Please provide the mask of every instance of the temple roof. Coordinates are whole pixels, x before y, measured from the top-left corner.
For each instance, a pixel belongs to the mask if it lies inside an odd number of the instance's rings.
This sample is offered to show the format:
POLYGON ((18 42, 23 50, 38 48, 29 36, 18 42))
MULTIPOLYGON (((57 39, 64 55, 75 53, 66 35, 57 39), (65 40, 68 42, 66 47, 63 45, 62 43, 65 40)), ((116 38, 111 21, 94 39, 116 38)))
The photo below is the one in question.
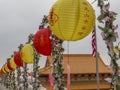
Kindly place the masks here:
MULTIPOLYGON (((70 67, 70 70, 71 74, 96 74, 96 61, 94 57, 90 54, 64 54, 63 57, 63 62, 64 74, 68 73, 67 72, 67 66, 69 63, 70 67)), ((98 59, 99 65, 98 63, 99 68, 98 66, 99 70, 99 73, 104 74, 108 74, 112 72, 112 70, 107 68, 107 67, 104 63, 100 56, 98 54, 98 59)), ((47 74, 54 68, 51 66, 47 66, 47 67, 40 69, 40 73, 43 75, 47 74)), ((49 55, 48 60, 51 64, 52 62, 52 57, 50 56, 49 55)))

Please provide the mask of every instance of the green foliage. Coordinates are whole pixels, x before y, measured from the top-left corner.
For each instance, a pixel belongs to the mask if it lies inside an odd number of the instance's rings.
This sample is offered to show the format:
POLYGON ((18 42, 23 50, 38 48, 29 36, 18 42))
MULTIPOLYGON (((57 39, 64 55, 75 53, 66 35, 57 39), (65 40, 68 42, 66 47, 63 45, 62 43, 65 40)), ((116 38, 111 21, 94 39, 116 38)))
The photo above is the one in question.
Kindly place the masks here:
MULTIPOLYGON (((110 65, 112 66, 113 72, 112 79, 112 83, 114 86, 114 90, 120 90, 120 86, 118 85, 118 81, 120 78, 118 74, 119 67, 116 61, 118 60, 117 54, 115 53, 114 48, 114 43, 116 40, 115 34, 114 36, 115 30, 113 28, 114 24, 113 26, 113 23, 116 19, 116 15, 118 14, 109 10, 110 4, 108 3, 109 4, 104 4, 104 0, 98 0, 98 6, 99 6, 101 10, 101 14, 98 16, 97 20, 103 23, 104 24, 103 26, 105 27, 99 26, 98 27, 99 29, 104 32, 103 35, 103 40, 108 42, 110 43, 106 44, 108 49, 108 53, 111 59, 111 61, 110 65)), ((119 54, 119 60, 120 58, 120 52, 119 54)))
POLYGON ((98 25, 98 28, 104 32, 105 33, 110 29, 106 27, 104 27, 104 28, 98 25))
POLYGON ((103 20, 106 16, 107 15, 103 12, 102 14, 98 16, 97 20, 99 21, 103 20))
POLYGON ((116 85, 116 89, 119 90, 120 90, 120 85, 116 85))
POLYGON ((116 40, 117 39, 113 36, 110 37, 110 42, 115 42, 116 40))
POLYGON ((57 39, 55 38, 57 38, 53 33, 52 38, 52 43, 53 47, 52 56, 54 57, 53 60, 53 69, 54 67, 53 71, 52 76, 53 74, 54 80, 55 90, 64 90, 63 87, 64 87, 63 80, 63 72, 64 70, 62 66, 62 58, 63 60, 62 54, 64 49, 62 47, 63 40, 57 39))

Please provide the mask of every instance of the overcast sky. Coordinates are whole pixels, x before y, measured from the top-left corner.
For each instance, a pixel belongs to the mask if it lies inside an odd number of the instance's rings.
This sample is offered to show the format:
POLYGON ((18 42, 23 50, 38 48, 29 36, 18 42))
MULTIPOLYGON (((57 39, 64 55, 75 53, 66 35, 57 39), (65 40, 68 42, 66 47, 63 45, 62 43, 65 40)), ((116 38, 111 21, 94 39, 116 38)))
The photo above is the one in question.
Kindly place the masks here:
MULTIPOLYGON (((56 0, 0 0, 0 67, 2 67, 5 63, 7 59, 8 58, 12 55, 14 51, 18 51, 18 47, 20 44, 24 44, 28 39, 28 35, 31 33, 36 33, 36 31, 37 31, 43 15, 48 15, 50 8, 56 0)), ((92 52, 91 45, 91 35, 90 33, 87 37, 81 40, 74 42, 69 42, 69 48, 67 46, 65 42, 63 45, 65 48, 65 53, 67 53, 69 49, 69 53, 73 53, 82 54, 90 53, 92 52)), ((98 49, 99 53, 101 54, 103 58, 107 60, 106 53, 107 55, 107 51, 104 42, 101 37, 100 34, 100 30, 97 29, 97 33, 98 49)), ((118 13, 116 23, 119 25, 120 23, 120 14, 119 16, 120 11, 119 7, 120 3, 120 0, 109 0, 111 4, 111 10, 112 10, 118 13)), ((99 8, 97 7, 97 3, 92 4, 92 5, 95 10, 96 14, 97 17, 99 13, 99 8)), ((95 0, 88 0, 90 3, 95 0)), ((119 36, 120 35, 120 31, 117 32, 119 32, 119 36)), ((120 29, 120 26, 119 28, 118 31, 120 29)), ((42 59, 41 62, 43 62, 42 59)), ((118 41, 120 41, 119 39, 118 41)))

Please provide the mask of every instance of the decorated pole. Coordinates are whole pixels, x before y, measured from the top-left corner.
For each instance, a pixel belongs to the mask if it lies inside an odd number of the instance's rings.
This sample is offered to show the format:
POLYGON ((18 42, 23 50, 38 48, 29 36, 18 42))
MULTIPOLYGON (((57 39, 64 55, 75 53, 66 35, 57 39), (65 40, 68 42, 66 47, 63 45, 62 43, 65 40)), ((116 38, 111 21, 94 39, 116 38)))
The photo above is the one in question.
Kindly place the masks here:
POLYGON ((64 70, 62 66, 63 53, 64 49, 63 50, 62 45, 63 41, 59 39, 55 39, 58 38, 54 35, 52 35, 52 42, 53 48, 52 52, 53 60, 53 74, 52 72, 54 79, 54 89, 57 90, 64 90, 64 85, 63 80, 64 76, 63 78, 63 72, 64 70))
MULTIPOLYGON (((18 61, 18 65, 19 67, 17 67, 17 85, 19 88, 20 82, 21 82, 20 77, 22 73, 21 73, 21 67, 20 66, 23 66, 23 62, 21 63, 20 59, 19 59, 22 56, 18 55, 19 54, 19 52, 16 52, 14 56, 14 60, 18 61), (16 59, 16 55, 17 57, 19 56, 19 58, 16 59), (18 56, 17 55, 18 55, 18 56)), ((23 44, 20 44, 20 46, 18 47, 19 51, 21 51, 22 47, 23 47, 23 44)), ((17 62, 16 63, 17 64, 17 62)))
POLYGON ((10 59, 9 57, 7 60, 7 65, 8 67, 11 71, 9 73, 9 79, 8 77, 9 81, 8 88, 11 89, 12 89, 12 73, 12 69, 8 63, 9 63, 10 59))
POLYGON ((7 72, 3 75, 7 78, 5 78, 5 81, 6 85, 5 83, 6 88, 8 88, 9 90, 10 86, 10 71, 7 66, 7 62, 4 66, 4 70, 7 72))
POLYGON ((7 79, 8 81, 7 77, 8 79, 8 75, 6 74, 3 75, 4 81, 3 80, 4 84, 4 85, 7 89, 7 83, 8 85, 7 79))
POLYGON ((3 77, 3 83, 6 88, 6 74, 4 74, 3 77))
POLYGON ((115 31, 117 29, 118 25, 114 25, 114 20, 115 22, 117 13, 114 12, 109 10, 110 6, 110 2, 106 2, 108 3, 106 5, 104 0, 98 0, 98 6, 99 6, 101 11, 99 12, 101 12, 97 19, 98 19, 98 21, 104 25, 104 27, 100 26, 97 27, 102 31, 101 33, 103 40, 104 40, 108 50, 108 55, 109 55, 111 59, 111 63, 110 66, 111 66, 113 71, 111 84, 110 87, 111 89, 113 85, 114 90, 119 90, 120 88, 120 86, 118 84, 118 76, 119 78, 118 73, 119 67, 117 63, 117 60, 120 59, 120 56, 117 56, 117 55, 114 50, 114 41, 115 43, 118 37, 118 33, 115 31))
POLYGON ((16 90, 16 84, 15 77, 16 79, 15 74, 15 70, 17 66, 16 65, 14 61, 13 55, 11 55, 10 62, 10 64, 13 69, 13 71, 11 73, 11 80, 12 84, 11 82, 12 85, 12 89, 15 90, 16 90))
POLYGON ((17 69, 17 86, 21 85, 20 84, 20 82, 21 70, 19 66, 17 69))
POLYGON ((11 72, 9 72, 8 75, 8 89, 12 88, 11 87, 11 72))
POLYGON ((29 63, 33 63, 33 59, 32 54, 33 52, 31 44, 30 44, 32 40, 33 35, 31 33, 28 37, 28 41, 24 47, 23 45, 23 48, 21 50, 21 54, 22 56, 21 57, 24 63, 22 64, 24 64, 23 68, 24 72, 23 71, 24 85, 24 90, 28 90, 28 80, 27 82, 28 77, 28 73, 27 70, 28 72, 27 64, 29 63), (28 51, 29 51, 29 52, 28 53, 28 51), (28 55, 28 56, 27 57, 27 55, 28 55), (30 59, 30 60, 29 61, 29 59, 30 59))
POLYGON ((34 48, 34 56, 35 60, 34 58, 33 69, 33 73, 34 81, 33 86, 33 90, 38 90, 38 88, 39 88, 41 83, 40 80, 39 75, 40 77, 39 70, 40 66, 38 64, 40 57, 40 56, 34 48))
POLYGON ((16 79, 15 75, 15 71, 12 71, 12 89, 15 90, 16 90, 17 86, 16 88, 16 84, 15 77, 16 79))
POLYGON ((10 83, 9 81, 10 86, 10 90, 11 89, 15 90, 16 88, 15 74, 15 71, 14 71, 16 68, 16 66, 13 59, 13 55, 12 54, 10 60, 9 58, 6 64, 6 71, 7 71, 6 75, 7 75, 9 71, 10 75, 9 73, 10 76, 9 77, 10 83), (8 66, 8 64, 9 64, 9 65, 8 66), (11 70, 11 71, 10 72, 10 70, 11 70))
POLYGON ((97 90, 100 90, 100 86, 99 73, 99 64, 98 57, 97 48, 97 44, 96 31, 96 26, 95 26, 92 32, 92 50, 93 48, 92 54, 96 61, 96 78, 97 86, 97 90))
POLYGON ((24 90, 28 90, 28 84, 27 79, 28 75, 26 74, 28 74, 27 69, 27 63, 24 63, 23 70, 24 70, 23 75, 24 80, 23 84, 24 90))

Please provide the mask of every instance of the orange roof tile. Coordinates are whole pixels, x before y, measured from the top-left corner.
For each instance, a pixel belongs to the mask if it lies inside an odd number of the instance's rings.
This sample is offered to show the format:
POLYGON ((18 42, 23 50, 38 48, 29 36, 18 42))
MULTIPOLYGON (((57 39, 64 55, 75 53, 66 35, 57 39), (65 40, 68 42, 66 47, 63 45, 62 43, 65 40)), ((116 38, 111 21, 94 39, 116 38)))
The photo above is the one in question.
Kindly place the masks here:
MULTIPOLYGON (((63 57, 63 62, 64 74, 68 73, 67 72, 67 65, 69 62, 70 68, 71 75, 72 74, 93 74, 91 73, 95 74, 96 72, 96 61, 94 57, 90 54, 64 54, 63 57)), ((99 69, 99 73, 111 73, 112 71, 112 70, 107 68, 107 67, 103 62, 99 55, 98 54, 99 69)), ((51 69, 52 71, 53 67, 51 66, 47 67, 46 67, 40 70, 40 73, 43 74, 48 74, 51 69)), ((49 60, 52 64, 52 57, 49 57, 49 60)))

